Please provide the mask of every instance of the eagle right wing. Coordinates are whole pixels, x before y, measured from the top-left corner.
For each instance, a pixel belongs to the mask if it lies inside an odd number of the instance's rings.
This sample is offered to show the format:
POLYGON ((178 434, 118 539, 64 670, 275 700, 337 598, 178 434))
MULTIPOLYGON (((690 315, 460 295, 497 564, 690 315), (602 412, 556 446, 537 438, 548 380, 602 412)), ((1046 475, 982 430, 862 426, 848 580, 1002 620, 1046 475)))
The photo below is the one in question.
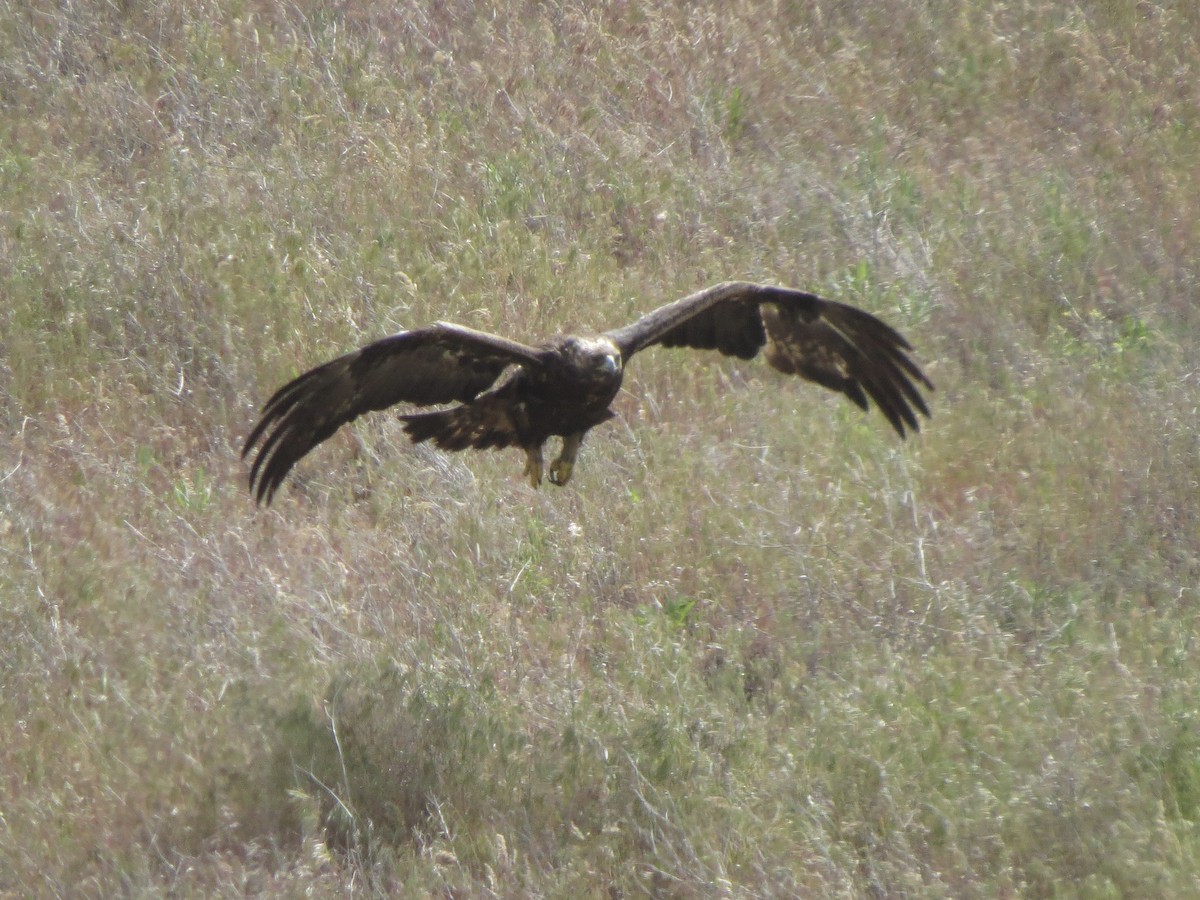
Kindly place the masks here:
POLYGON ((744 282, 728 282, 713 286, 654 310, 630 324, 605 334, 620 348, 624 362, 641 349, 655 345, 717 350, 723 354, 749 359, 762 351, 772 367, 786 374, 796 375, 842 393, 865 411, 872 399, 900 436, 920 428, 916 413, 930 415, 919 388, 932 389, 933 385, 908 355, 912 348, 901 334, 866 311, 798 290, 744 282))
POLYGON ((308 371, 279 389, 264 405, 262 416, 247 439, 242 452, 243 459, 262 440, 249 475, 250 488, 257 501, 269 504, 277 488, 297 461, 347 423, 367 412, 384 409, 402 402, 424 405, 470 401, 493 384, 509 365, 536 366, 542 363, 542 350, 452 323, 437 324, 384 338, 308 371))

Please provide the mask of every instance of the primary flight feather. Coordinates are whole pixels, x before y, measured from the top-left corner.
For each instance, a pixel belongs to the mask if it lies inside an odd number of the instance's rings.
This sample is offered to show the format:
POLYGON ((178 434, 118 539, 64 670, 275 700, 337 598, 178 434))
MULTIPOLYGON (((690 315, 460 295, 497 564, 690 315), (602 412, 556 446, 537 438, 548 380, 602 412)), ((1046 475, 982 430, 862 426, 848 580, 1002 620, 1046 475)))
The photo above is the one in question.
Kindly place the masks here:
POLYGON ((638 351, 654 345, 708 349, 749 360, 761 350, 772 367, 843 393, 865 411, 872 400, 902 438, 919 428, 917 413, 930 416, 920 389, 934 387, 909 356, 912 348, 897 331, 863 310, 793 289, 728 281, 656 309, 631 324, 594 337, 560 335, 534 347, 451 323, 440 323, 384 338, 308 371, 279 389, 265 404, 262 416, 245 442, 243 458, 259 445, 248 479, 256 501, 269 503, 291 468, 312 449, 361 414, 403 403, 424 406, 456 405, 434 411, 401 415, 405 430, 414 442, 431 441, 445 451, 519 446, 526 454, 525 474, 536 488, 544 477, 542 446, 552 436, 562 437, 562 451, 549 467, 550 482, 561 486, 568 482, 585 433, 614 415, 609 406, 619 390, 627 361, 638 351))

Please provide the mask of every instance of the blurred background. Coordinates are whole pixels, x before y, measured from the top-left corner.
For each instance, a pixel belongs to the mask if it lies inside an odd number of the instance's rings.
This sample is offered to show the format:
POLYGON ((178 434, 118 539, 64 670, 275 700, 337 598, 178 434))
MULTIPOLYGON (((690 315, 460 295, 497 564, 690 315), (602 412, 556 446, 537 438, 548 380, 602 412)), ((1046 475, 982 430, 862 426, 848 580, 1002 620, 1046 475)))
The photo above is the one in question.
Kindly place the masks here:
POLYGON ((840 896, 844 897, 1193 896, 1200 888, 1200 683, 1195 639, 1200 578, 1196 342, 1200 329, 1200 6, 1181 0, 636 3, 0 1, 0 882, 0 892, 29 895, 840 896), (518 451, 450 456, 410 444, 388 413, 358 421, 300 463, 269 511, 254 507, 238 452, 263 400, 296 373, 384 334, 445 319, 531 341, 563 330, 602 331, 704 286, 734 277, 804 288, 872 311, 905 333, 937 388, 926 430, 901 443, 880 416, 754 362, 659 348, 632 362, 612 421, 592 432, 569 488, 530 490, 518 451))

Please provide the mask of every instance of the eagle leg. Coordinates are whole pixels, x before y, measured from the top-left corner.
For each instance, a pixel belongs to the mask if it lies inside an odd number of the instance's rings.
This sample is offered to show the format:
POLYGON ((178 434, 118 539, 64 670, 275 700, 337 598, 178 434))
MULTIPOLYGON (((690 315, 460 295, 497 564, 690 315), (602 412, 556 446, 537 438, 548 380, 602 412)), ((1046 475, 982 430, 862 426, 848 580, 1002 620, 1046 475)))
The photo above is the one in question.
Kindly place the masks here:
POLYGON ((572 475, 575 460, 583 439, 583 432, 577 432, 563 437, 562 449, 560 455, 551 464, 549 472, 550 481, 557 486, 565 486, 572 475))
POLYGON ((526 465, 523 473, 529 480, 534 489, 538 488, 542 481, 544 468, 541 443, 524 447, 526 454, 526 465))

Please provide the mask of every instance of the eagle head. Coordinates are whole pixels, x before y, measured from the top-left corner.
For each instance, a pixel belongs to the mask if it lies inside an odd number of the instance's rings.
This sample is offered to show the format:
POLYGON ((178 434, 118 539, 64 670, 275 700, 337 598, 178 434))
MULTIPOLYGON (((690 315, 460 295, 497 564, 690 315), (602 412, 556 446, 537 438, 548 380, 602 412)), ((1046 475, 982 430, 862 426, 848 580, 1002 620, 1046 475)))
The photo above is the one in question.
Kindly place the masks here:
POLYGON ((605 377, 618 376, 622 370, 621 351, 613 341, 605 337, 571 337, 565 344, 563 348, 572 365, 582 370, 595 372, 605 377))

